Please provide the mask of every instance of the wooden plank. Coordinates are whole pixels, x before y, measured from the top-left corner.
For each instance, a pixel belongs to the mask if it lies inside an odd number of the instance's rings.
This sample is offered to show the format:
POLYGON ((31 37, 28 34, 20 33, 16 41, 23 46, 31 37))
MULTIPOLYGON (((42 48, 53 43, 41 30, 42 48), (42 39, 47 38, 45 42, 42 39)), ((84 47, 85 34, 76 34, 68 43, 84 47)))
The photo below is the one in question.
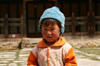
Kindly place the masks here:
POLYGON ((25 0, 25 2, 30 1, 35 1, 33 0, 25 0))
POLYGON ((71 20, 71 17, 65 17, 65 20, 71 20))
MULTIPOLYGON (((75 36, 82 36, 80 35, 84 36, 88 35, 88 32, 75 32, 75 36)), ((62 34, 62 36, 72 36, 72 32, 70 32, 62 34)))
POLYGON ((10 34, 9 33, 8 38, 21 38, 23 36, 20 34, 10 34))
POLYGON ((47 0, 50 1, 57 1, 55 0, 47 0))
POLYGON ((0 34, 0 38, 5 38, 5 34, 0 34))
MULTIPOLYGON (((83 25, 88 23, 85 21, 79 21, 78 20, 77 25, 83 25)), ((72 25, 72 23, 70 22, 65 22, 65 25, 72 25)))
POLYGON ((6 14, 5 19, 5 38, 8 38, 8 14, 6 14))
POLYGON ((4 23, 0 23, 0 26, 4 26, 5 24, 4 23))
POLYGON ((65 25, 71 25, 73 23, 69 22, 65 22, 65 25))
MULTIPOLYGON (((21 21, 21 18, 8 18, 8 21, 21 21)), ((6 19, 4 18, 0 18, 0 21, 4 21, 6 19)))
MULTIPOLYGON (((87 20, 87 17, 73 17, 77 20, 87 20)), ((71 20, 72 17, 65 17, 65 20, 71 20)), ((100 19, 100 18, 99 17, 99 19, 100 19)))
MULTIPOLYGON (((83 20, 87 19, 87 17, 74 17, 78 20, 83 20)), ((71 20, 71 17, 65 17, 66 20, 71 20)), ((95 19, 100 19, 100 16, 95 16, 95 19)))
POLYGON ((89 34, 86 32, 76 32, 77 33, 74 35, 78 36, 82 36, 80 35, 84 36, 89 34))
POLYGON ((96 31, 95 34, 96 35, 100 35, 100 31, 96 31))
POLYGON ((100 16, 95 16, 95 19, 99 19, 100 21, 100 16))
POLYGON ((0 21, 4 21, 6 19, 4 18, 0 18, 0 21))
POLYGON ((61 35, 63 37, 64 35, 64 37, 68 36, 72 36, 72 32, 68 32, 61 35))
POLYGON ((100 21, 95 21, 95 24, 100 24, 100 21))
POLYGON ((88 23, 85 21, 78 21, 77 24, 79 25, 83 25, 88 23))
POLYGON ((74 13, 72 13, 71 24, 72 22, 71 26, 72 30, 71 28, 72 32, 72 35, 75 36, 76 31, 75 27, 76 29, 76 20, 74 16, 74 13))
POLYGON ((26 25, 26 4, 25 0, 23 0, 23 23, 24 21, 23 25, 24 29, 23 27, 23 33, 24 31, 23 37, 26 37, 27 36, 26 31, 27 30, 26 25))
MULTIPOLYGON (((21 18, 8 18, 8 21, 21 21, 21 18)), ((4 21, 6 19, 4 18, 0 18, 0 21, 4 21)))
POLYGON ((78 20, 86 20, 88 18, 86 17, 74 17, 78 20))
POLYGON ((19 23, 10 23, 7 25, 12 26, 21 26, 21 24, 19 23))
POLYGON ((8 18, 8 21, 21 21, 21 18, 8 18))
POLYGON ((21 34, 23 38, 24 36, 24 25, 23 18, 24 18, 22 14, 21 16, 21 34))

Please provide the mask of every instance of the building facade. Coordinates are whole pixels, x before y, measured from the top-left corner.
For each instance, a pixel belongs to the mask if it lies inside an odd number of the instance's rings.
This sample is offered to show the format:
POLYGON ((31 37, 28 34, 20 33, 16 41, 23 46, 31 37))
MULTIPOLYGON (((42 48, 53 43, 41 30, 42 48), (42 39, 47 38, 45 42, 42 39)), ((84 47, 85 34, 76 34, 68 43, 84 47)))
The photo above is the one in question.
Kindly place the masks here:
MULTIPOLYGON (((50 7, 54 6, 58 6, 59 8, 64 14, 66 18, 66 24, 67 24, 67 21, 70 22, 72 22, 72 19, 73 19, 76 17, 78 18, 75 20, 74 21, 76 25, 77 23, 77 26, 75 26, 74 25, 75 29, 72 29, 72 23, 68 25, 67 25, 65 25, 65 29, 66 28, 64 33, 68 35, 68 34, 73 35, 75 35, 71 33, 74 31, 76 33, 80 32, 81 34, 75 34, 76 35, 89 35, 88 32, 89 28, 88 30, 88 20, 87 21, 88 16, 92 16, 90 19, 92 18, 94 16, 100 16, 100 1, 98 0, 91 0, 92 2, 92 7, 91 4, 90 0, 0 0, 0 18, 5 18, 6 14, 8 15, 8 18, 21 18, 21 15, 24 15, 23 18, 24 25, 23 28, 25 34, 24 37, 40 37, 42 36, 40 31, 38 29, 38 23, 39 19, 41 16, 44 10, 50 7), (85 24, 83 24, 81 25, 76 22, 81 22, 81 19, 77 19, 79 18, 77 17, 87 17, 87 18, 83 20, 87 23, 85 24), (86 32, 86 34, 82 34, 82 33, 82 32, 86 32), (67 18, 68 17, 70 20, 67 20, 67 18), (88 11, 89 13, 91 15, 88 15, 88 11), (92 15, 91 14, 92 11, 92 15), (74 16, 73 15, 74 12, 74 16), (71 17, 73 17, 75 17, 73 18, 71 17)), ((9 24, 12 23, 20 23, 20 21, 8 21, 8 30, 8 34, 21 34, 21 26, 13 26, 15 25, 10 26, 9 24)), ((91 25, 91 29, 92 31, 92 27, 91 23, 92 24, 95 24, 93 30, 94 28, 95 32, 100 32, 100 22, 94 23, 92 23, 90 22, 90 26, 91 25)), ((0 26, 0 34, 5 34, 5 21, 0 21, 0 23, 4 23, 4 26, 0 26)), ((97 21, 99 21, 100 20, 98 17, 97 21)), ((89 20, 90 21, 91 21, 92 20, 89 20)), ((90 30, 90 34, 91 32, 90 30)))

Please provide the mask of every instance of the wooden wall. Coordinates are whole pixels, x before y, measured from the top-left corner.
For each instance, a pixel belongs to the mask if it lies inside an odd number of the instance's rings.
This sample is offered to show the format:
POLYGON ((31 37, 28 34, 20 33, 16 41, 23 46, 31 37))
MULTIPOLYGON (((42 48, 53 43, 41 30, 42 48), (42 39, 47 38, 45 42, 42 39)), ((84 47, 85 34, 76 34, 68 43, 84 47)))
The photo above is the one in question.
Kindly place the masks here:
MULTIPOLYGON (((26 0, 26 21, 27 35, 33 35, 33 37, 39 36, 40 35, 41 37, 41 34, 39 30, 38 29, 38 23, 39 19, 41 16, 44 10, 55 5, 55 2, 52 1, 48 2, 50 1, 46 2, 48 1, 45 2, 44 0, 42 1, 40 0, 36 2, 33 0, 26 0)), ((67 0, 68 1, 63 0, 65 1, 61 1, 61 3, 58 4, 59 9, 63 12, 66 17, 72 17, 72 14, 73 12, 75 17, 87 16, 87 12, 89 11, 89 4, 87 0, 78 1, 80 0, 73 1, 67 0)), ((4 1, 6 2, 1 1, 3 2, 2 4, 0 0, 0 18, 4 18, 7 13, 8 15, 8 17, 13 18, 17 18, 21 17, 21 13, 22 15, 23 13, 23 0, 21 0, 22 2, 18 2, 17 0, 14 2, 13 0, 12 2, 6 1, 8 2, 4 1)), ((94 1, 93 2, 93 11, 95 14, 95 16, 100 16, 100 2, 94 1)), ((9 34, 19 34, 21 32, 20 27, 16 26, 17 27, 13 26, 9 26, 9 34)), ((76 31, 79 32, 87 32, 87 25, 79 25, 76 27, 76 31)), ((65 33, 71 32, 71 26, 69 25, 70 26, 65 26, 66 30, 65 28, 65 33)), ((100 24, 96 24, 96 31, 100 31, 100 24)), ((3 34, 4 32, 4 27, 0 27, 0 34, 3 34)), ((18 23, 18 21, 16 22, 15 20, 14 23, 18 23)), ((0 22, 0 23, 4 23, 2 22, 0 22)), ((60 2, 60 0, 58 1, 60 2)), ((10 21, 9 23, 11 23, 10 21)))

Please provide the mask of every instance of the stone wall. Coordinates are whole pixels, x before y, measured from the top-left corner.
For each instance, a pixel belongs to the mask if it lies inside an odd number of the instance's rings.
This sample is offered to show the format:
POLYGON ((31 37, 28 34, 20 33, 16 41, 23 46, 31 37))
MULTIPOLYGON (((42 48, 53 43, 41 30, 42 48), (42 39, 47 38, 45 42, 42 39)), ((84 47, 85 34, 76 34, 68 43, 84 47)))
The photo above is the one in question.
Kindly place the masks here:
MULTIPOLYGON (((12 38, 8 38, 10 39, 0 39, 0 49, 11 49, 24 48, 31 48, 35 46, 41 39, 42 41, 42 38, 22 38, 24 39, 18 38, 19 39, 12 38)), ((65 36, 67 37, 63 37, 66 41, 74 47, 77 48, 90 47, 96 47, 100 46, 100 37, 93 37, 93 38, 86 36, 76 36, 78 37, 75 36, 71 37, 73 36, 69 37, 71 36, 65 36)))
MULTIPOLYGON (((93 38, 86 36, 65 36, 67 37, 63 37, 66 41, 74 47, 77 48, 91 47, 96 47, 100 46, 100 37, 93 37, 93 38)), ((41 40, 43 39, 41 38, 24 38, 22 42, 22 47, 25 48, 29 47, 33 47, 41 40)))
POLYGON ((2 38, 4 39, 0 39, 0 49, 18 49, 19 45, 21 41, 21 38, 6 38, 8 39, 2 38))
POLYGON ((64 37, 68 43, 72 45, 74 47, 78 48, 91 47, 96 47, 100 46, 100 37, 93 37, 93 38, 86 36, 81 36, 77 37, 73 36, 75 37, 64 37))

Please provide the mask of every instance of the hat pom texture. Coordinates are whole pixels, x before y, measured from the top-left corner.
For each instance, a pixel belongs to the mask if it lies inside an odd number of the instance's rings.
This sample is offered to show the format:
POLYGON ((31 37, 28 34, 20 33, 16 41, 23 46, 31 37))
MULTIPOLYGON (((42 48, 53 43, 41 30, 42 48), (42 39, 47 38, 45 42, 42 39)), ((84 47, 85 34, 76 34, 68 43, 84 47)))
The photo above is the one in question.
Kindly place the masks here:
POLYGON ((41 17, 40 16, 39 25, 39 29, 41 32, 40 24, 41 26, 41 21, 44 19, 48 18, 52 18, 58 20, 60 23, 61 21, 61 29, 60 30, 61 34, 63 34, 65 29, 64 25, 65 23, 65 18, 64 14, 60 11, 58 7, 54 6, 54 7, 46 9, 43 13, 41 17))

